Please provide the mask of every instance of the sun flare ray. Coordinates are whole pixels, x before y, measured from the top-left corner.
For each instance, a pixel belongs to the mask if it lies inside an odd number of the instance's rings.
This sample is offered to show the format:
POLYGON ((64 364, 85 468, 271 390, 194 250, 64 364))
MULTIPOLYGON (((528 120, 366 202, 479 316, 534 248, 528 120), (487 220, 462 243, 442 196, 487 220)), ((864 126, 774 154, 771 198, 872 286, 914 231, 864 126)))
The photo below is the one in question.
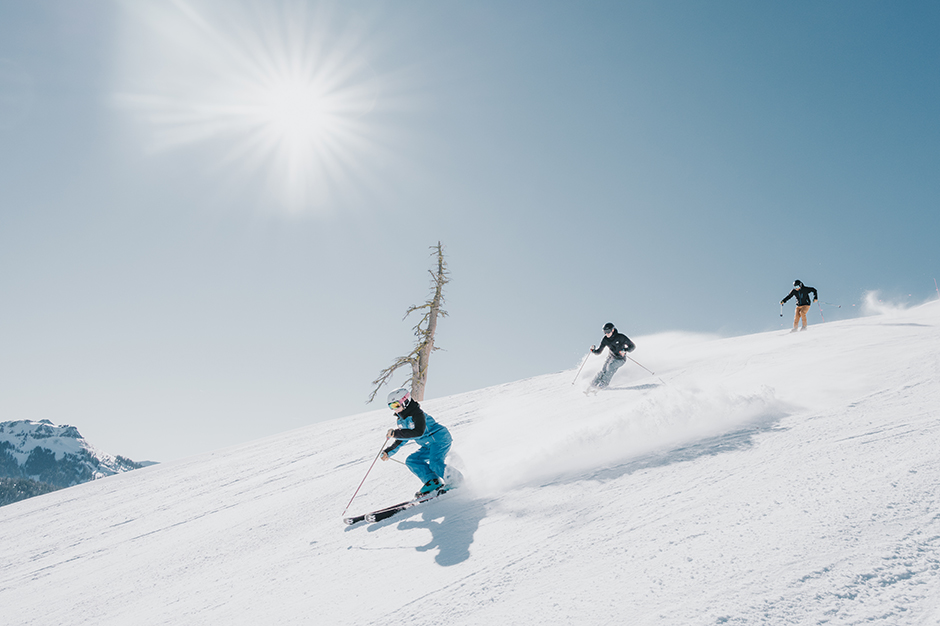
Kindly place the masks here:
POLYGON ((149 150, 159 152, 210 143, 225 150, 218 163, 264 179, 268 189, 290 210, 322 209, 338 198, 349 177, 363 174, 354 164, 369 154, 380 151, 374 128, 366 123, 378 100, 379 77, 369 62, 364 36, 352 29, 336 29, 333 17, 324 10, 313 12, 304 3, 197 3, 184 0, 161 3, 138 0, 126 2, 127 24, 123 45, 127 51, 121 70, 121 86, 114 99, 146 131, 149 150))

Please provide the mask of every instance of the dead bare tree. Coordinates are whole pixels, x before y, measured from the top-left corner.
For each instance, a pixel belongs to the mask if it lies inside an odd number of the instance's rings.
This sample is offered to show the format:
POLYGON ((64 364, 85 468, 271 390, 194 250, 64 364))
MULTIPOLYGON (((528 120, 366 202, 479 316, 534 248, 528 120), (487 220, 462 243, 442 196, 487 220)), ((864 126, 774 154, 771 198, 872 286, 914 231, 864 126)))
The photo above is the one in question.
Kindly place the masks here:
POLYGON ((431 353, 438 349, 434 342, 438 319, 449 315, 441 308, 444 303, 443 288, 450 281, 441 241, 435 246, 431 246, 432 256, 436 256, 436 268, 428 271, 431 276, 431 297, 423 304, 409 307, 403 319, 407 318, 413 312, 424 311, 423 316, 413 328, 417 340, 414 348, 408 355, 398 357, 392 365, 382 370, 378 378, 371 383, 376 386, 369 397, 368 402, 372 402, 379 391, 391 378, 398 369, 407 365, 411 365, 411 396, 418 401, 423 401, 431 353))

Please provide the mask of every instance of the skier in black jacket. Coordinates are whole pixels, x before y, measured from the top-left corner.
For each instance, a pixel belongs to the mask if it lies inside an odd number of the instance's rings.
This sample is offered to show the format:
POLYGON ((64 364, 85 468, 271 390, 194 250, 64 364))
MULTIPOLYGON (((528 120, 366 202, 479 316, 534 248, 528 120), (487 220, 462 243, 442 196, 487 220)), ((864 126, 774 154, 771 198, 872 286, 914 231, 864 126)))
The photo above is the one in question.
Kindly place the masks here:
POLYGON ((606 388, 615 372, 625 363, 627 353, 633 351, 636 346, 627 336, 617 331, 613 323, 609 322, 602 327, 605 335, 599 347, 591 346, 591 352, 595 354, 601 354, 605 347, 609 348, 610 353, 602 369, 591 383, 591 387, 599 389, 606 388))
POLYGON ((795 316, 791 332, 796 332, 801 319, 802 321, 802 326, 801 330, 806 330, 807 324, 807 313, 811 306, 810 297, 811 292, 813 295, 813 302, 818 302, 818 293, 815 288, 804 285, 799 279, 793 282, 794 287, 790 293, 781 301, 781 305, 785 304, 791 297, 796 297, 796 307, 795 316))

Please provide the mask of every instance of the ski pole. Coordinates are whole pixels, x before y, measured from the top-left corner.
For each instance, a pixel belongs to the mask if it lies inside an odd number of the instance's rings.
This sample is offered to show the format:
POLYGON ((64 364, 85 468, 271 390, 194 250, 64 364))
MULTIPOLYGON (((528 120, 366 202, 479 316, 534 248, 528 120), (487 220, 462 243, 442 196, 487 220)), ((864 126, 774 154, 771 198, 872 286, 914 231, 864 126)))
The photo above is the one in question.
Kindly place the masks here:
POLYGON ((825 323, 825 320, 821 304, 822 303, 818 303, 821 316, 823 322, 825 323))
POLYGON ((577 381, 579 376, 591 353, 589 351, 589 354, 585 356, 577 373, 575 378, 572 383, 573 386, 577 381))
POLYGON ((780 309, 780 317, 783 317, 783 305, 781 302, 780 309))
POLYGON ((663 381, 663 379, 659 377, 653 372, 632 358, 633 357, 626 356, 626 359, 627 358, 645 370, 651 374, 655 376, 665 385, 666 385, 665 381, 663 381))
POLYGON ((940 286, 939 288, 937 282, 936 278, 934 278, 935 286, 935 290, 937 291, 938 297, 939 299, 940 297, 940 286))
POLYGON ((353 495, 343 512, 342 516, 347 512, 349 507, 352 503, 378 459, 381 455, 384 450, 389 438, 388 436, 379 451, 353 495))

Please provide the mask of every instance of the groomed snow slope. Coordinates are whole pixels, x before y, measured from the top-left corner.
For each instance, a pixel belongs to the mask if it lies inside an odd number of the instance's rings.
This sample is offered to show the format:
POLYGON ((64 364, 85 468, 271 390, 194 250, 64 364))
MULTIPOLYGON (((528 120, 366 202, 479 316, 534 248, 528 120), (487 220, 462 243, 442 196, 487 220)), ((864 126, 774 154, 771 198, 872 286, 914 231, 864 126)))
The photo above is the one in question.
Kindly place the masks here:
MULTIPOLYGON (((573 370, 423 403, 426 410, 451 429, 467 486, 434 503, 378 524, 344 527, 340 516, 393 423, 386 409, 340 419, 215 453, 119 475, 0 508, 0 603, 4 625, 377 624, 659 624, 940 624, 940 301, 912 309, 812 327, 804 333, 773 332, 727 339, 675 334, 638 338, 634 357, 658 376, 629 363, 615 376, 612 390, 588 398, 581 390, 603 359, 593 356, 576 386, 573 370)), ((404 499, 419 486, 402 464, 379 462, 350 510, 352 514, 404 499)))

